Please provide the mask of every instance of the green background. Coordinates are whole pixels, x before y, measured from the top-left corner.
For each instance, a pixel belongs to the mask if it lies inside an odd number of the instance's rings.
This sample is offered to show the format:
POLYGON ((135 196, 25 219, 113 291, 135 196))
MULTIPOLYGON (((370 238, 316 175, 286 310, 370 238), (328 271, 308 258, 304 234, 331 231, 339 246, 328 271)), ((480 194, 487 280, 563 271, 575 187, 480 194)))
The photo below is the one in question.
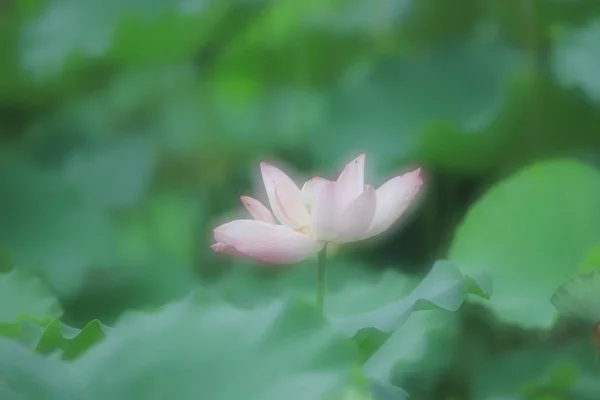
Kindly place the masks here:
POLYGON ((0 399, 348 399, 404 399, 406 390, 414 400, 591 400, 600 398, 599 369, 594 369, 591 327, 558 319, 549 299, 555 289, 578 272, 600 266, 600 3, 589 0, 6 0, 0 2, 0 250, 4 275, 0 275, 0 399), (391 177, 421 166, 424 183, 419 199, 390 233, 340 249, 330 258, 329 289, 325 317, 314 306, 314 259, 293 268, 266 268, 211 251, 212 227, 243 213, 239 195, 265 198, 259 179, 259 161, 269 161, 301 180, 316 174, 334 179, 349 160, 366 151, 367 182, 377 187, 391 177))

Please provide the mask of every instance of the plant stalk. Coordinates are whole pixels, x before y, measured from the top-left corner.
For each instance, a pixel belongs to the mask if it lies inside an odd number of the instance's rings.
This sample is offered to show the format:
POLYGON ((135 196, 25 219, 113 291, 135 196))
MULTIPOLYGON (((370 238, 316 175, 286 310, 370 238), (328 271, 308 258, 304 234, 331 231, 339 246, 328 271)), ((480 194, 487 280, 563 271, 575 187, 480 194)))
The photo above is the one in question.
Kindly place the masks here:
POLYGON ((325 296, 327 288, 327 284, 326 257, 327 244, 318 252, 317 259, 317 288, 316 299, 317 307, 322 311, 324 311, 324 306, 325 296))

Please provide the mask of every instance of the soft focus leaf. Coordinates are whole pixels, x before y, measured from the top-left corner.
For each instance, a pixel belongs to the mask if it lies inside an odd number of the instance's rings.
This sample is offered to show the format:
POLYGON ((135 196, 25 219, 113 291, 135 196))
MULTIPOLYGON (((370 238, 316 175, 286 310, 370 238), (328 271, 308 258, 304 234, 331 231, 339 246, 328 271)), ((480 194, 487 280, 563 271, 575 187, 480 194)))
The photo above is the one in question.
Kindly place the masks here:
POLYGON ((105 263, 115 242, 109 216, 100 209, 80 201, 75 188, 64 181, 56 171, 49 171, 19 162, 4 159, 0 168, 0 189, 3 193, 3 200, 0 206, 0 219, 4 222, 0 227, 0 244, 10 249, 15 264, 43 274, 48 280, 51 286, 61 294, 71 295, 79 290, 84 279, 86 270, 92 265, 105 263))
MULTIPOLYGON (((429 310, 439 308, 451 311, 456 311, 462 303, 467 293, 467 285, 464 277, 459 269, 453 263, 441 260, 437 262, 419 285, 407 297, 397 299, 367 310, 356 309, 352 311, 346 310, 339 313, 334 310, 329 311, 331 321, 339 330, 352 337, 360 329, 373 327, 384 332, 389 332, 398 328, 407 321, 413 311, 429 310)), ((475 285, 477 294, 484 291, 475 285)))
POLYGON ((591 167, 569 160, 557 160, 540 163, 527 168, 499 183, 481 198, 468 213, 456 232, 449 258, 458 262, 466 273, 481 268, 488 268, 494 282, 494 296, 490 306, 502 320, 530 327, 549 327, 553 320, 554 310, 549 301, 553 291, 577 272, 581 260, 589 248, 600 238, 600 209, 597 202, 600 197, 600 173, 591 167))
POLYGON ((563 398, 589 400, 596 398, 599 394, 600 387, 595 379, 595 372, 593 356, 590 352, 591 344, 587 341, 579 341, 559 349, 543 346, 509 352, 504 355, 491 359, 489 363, 478 372, 473 383, 472 393, 475 400, 486 400, 495 398, 522 399, 525 391, 535 394, 531 398, 535 399, 545 393, 555 393, 563 398), (589 380, 595 381, 591 386, 589 380))
POLYGON ((44 283, 29 273, 18 269, 14 269, 6 273, 0 275, 0 321, 5 322, 14 322, 24 318, 29 318, 38 322, 44 322, 54 317, 59 317, 62 313, 62 308, 57 300, 44 284, 44 283))
POLYGON ((34 348, 40 337, 43 328, 39 325, 47 324, 52 318, 61 316, 63 312, 62 307, 54 296, 40 280, 25 271, 15 269, 0 275, 0 336, 7 336, 17 339, 22 343, 34 348))
POLYGON ((305 394, 325 400, 415 399, 428 400, 598 400, 597 375, 587 370, 593 359, 592 325, 556 316, 550 295, 574 275, 597 269, 600 238, 598 167, 600 163, 600 89, 597 71, 600 2, 582 0, 512 1, 448 0, 103 0, 4 0, 0 4, 0 269, 34 272, 56 294, 64 311, 52 307, 54 296, 34 283, 38 278, 0 280, 0 335, 26 347, 0 347, 0 399, 189 398, 294 398, 305 394), (420 166, 423 172, 422 203, 400 228, 375 241, 364 241, 329 254, 325 318, 310 305, 315 303, 315 259, 296 266, 270 268, 211 251, 212 229, 233 215, 248 218, 238 196, 264 194, 257 168, 260 161, 272 162, 299 177, 337 177, 345 161, 367 152, 366 182, 377 187, 387 179, 420 166), (181 299, 199 284, 206 290, 203 304, 181 299), (575 335, 586 336, 577 356, 567 348, 575 335), (466 298, 483 303, 454 312, 466 298), (327 344, 345 342, 349 352, 327 344), (430 269, 434 259, 450 258, 430 269))
POLYGON ((495 118, 504 102, 504 83, 522 62, 522 54, 501 44, 492 32, 487 32, 473 42, 446 44, 426 53, 381 61, 378 66, 358 65, 343 78, 333 99, 330 122, 313 137, 321 144, 314 147, 315 155, 321 163, 330 166, 332 162, 338 163, 350 153, 366 151, 373 169, 380 172, 393 160, 412 159, 415 154, 419 160, 434 164, 439 163, 450 168, 479 168, 487 163, 497 143, 494 137, 482 137, 477 133, 495 118), (455 129, 437 128, 441 124, 455 129), (454 134, 457 128, 461 134, 454 134))
POLYGON ((60 71, 69 61, 108 57, 120 62, 135 61, 142 59, 150 61, 161 61, 184 58, 192 54, 195 49, 206 40, 206 35, 211 32, 227 4, 200 0, 186 0, 170 2, 153 1, 149 3, 135 0, 127 2, 119 1, 100 3, 90 0, 80 1, 62 0, 55 2, 48 2, 40 15, 24 27, 21 38, 23 66, 38 75, 50 75, 60 71))
POLYGON ((100 149, 93 151, 77 153, 70 157, 64 170, 65 179, 76 187, 81 193, 84 201, 101 207, 120 208, 131 207, 138 203, 145 191, 152 176, 153 169, 156 163, 156 157, 148 142, 138 139, 132 139, 117 143, 107 149, 100 149))
POLYGON ((457 316, 444 310, 432 310, 412 314, 405 324, 399 327, 364 364, 363 370, 368 377, 382 381, 390 380, 392 370, 395 382, 400 381, 412 380, 419 379, 424 387, 431 387, 436 375, 451 362, 452 346, 457 334, 457 316))
POLYGON ((251 311, 241 310, 220 302, 195 302, 188 299, 170 305, 153 314, 132 314, 120 321, 103 341, 93 347, 73 364, 73 372, 86 388, 90 400, 110 398, 115 400, 136 398, 159 399, 169 396, 185 399, 201 397, 220 399, 318 399, 341 384, 348 383, 350 369, 354 365, 356 355, 350 344, 331 329, 313 307, 301 302, 274 302, 251 311))
POLYGON ((38 399, 59 400, 81 398, 85 398, 85 394, 71 375, 67 365, 54 358, 37 355, 28 349, 17 343, 0 337, 0 377, 0 396, 4 399, 38 399))
POLYGON ((89 323, 81 330, 65 325, 58 320, 53 320, 45 329, 36 346, 36 351, 43 353, 51 353, 58 349, 62 350, 62 358, 68 360, 76 358, 86 351, 95 344, 105 337, 105 333, 99 320, 94 320, 89 323))
MULTIPOLYGON (((341 262, 334 262, 329 267, 329 279, 332 283, 328 288, 325 307, 332 324, 350 337, 361 329, 374 328, 386 332, 391 332, 403 324, 413 311, 427 310, 439 308, 454 311, 459 308, 467 293, 478 295, 486 293, 490 289, 479 286, 479 280, 489 285, 489 279, 482 270, 478 271, 477 280, 469 276, 464 276, 454 263, 442 260, 437 262, 419 285, 415 279, 388 269, 381 274, 369 274, 358 269, 356 264, 341 262)), ((316 273, 313 262, 288 271, 281 271, 274 275, 266 273, 262 275, 252 270, 234 270, 220 281, 215 289, 227 299, 245 307, 256 305, 280 296, 300 296, 310 302, 314 302, 316 273)))

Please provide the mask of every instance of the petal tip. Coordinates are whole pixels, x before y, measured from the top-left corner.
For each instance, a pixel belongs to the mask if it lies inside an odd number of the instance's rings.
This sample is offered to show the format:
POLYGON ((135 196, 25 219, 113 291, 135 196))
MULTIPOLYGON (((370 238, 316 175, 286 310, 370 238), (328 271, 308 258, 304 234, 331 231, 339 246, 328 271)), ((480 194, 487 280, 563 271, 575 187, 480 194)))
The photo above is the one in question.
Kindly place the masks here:
POLYGON ((353 160, 350 164, 354 163, 355 164, 359 163, 364 161, 366 156, 366 153, 362 153, 353 160))
POLYGON ((415 176, 415 177, 418 182, 418 183, 420 186, 423 182, 422 176, 420 175, 421 173, 421 167, 418 168, 411 173, 415 176))
POLYGON ((271 177, 272 180, 275 175, 273 175, 279 173, 283 172, 281 171, 276 167, 266 162, 262 161, 261 160, 260 165, 261 173, 267 175, 271 177))

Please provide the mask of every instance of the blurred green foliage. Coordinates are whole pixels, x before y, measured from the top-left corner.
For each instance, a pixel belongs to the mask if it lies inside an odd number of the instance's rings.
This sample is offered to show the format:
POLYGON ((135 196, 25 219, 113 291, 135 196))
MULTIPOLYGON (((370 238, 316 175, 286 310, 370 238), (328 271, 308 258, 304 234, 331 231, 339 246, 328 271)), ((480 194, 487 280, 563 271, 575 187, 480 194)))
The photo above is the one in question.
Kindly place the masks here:
POLYGON ((600 398, 588 327, 557 319, 549 300, 553 291, 576 272, 600 267, 600 3, 589 0, 122 0, 0 0, 0 265, 0 379, 0 399, 79 399, 87 389, 87 398, 144 398, 279 399, 285 398, 402 399, 406 393, 423 400, 590 400, 600 398), (239 195, 262 196, 257 165, 263 159, 304 175, 336 176, 346 161, 366 151, 368 181, 378 185, 396 174, 421 165, 425 183, 420 203, 390 235, 341 248, 330 262, 329 292, 325 319, 313 307, 314 275, 312 261, 291 269, 270 269, 210 252, 211 228, 240 209, 239 195), (468 304, 456 312, 468 293, 468 304))

